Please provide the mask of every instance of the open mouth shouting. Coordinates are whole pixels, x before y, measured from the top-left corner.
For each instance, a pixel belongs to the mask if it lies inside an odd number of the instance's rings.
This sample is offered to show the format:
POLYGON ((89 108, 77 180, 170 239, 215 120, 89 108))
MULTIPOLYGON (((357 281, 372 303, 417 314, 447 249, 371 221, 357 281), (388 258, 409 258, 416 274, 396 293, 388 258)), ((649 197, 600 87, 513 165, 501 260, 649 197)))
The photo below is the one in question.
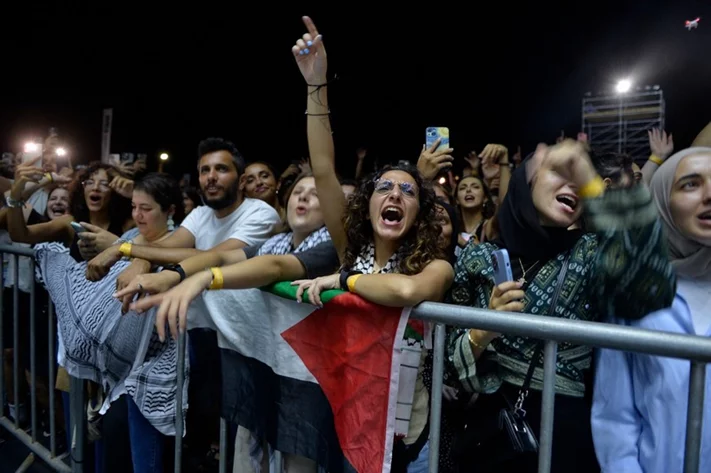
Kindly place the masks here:
POLYGON ((404 213, 402 209, 396 206, 388 205, 381 213, 381 218, 383 222, 386 226, 393 227, 400 226, 403 219, 404 213))
POLYGON ((574 214, 576 210, 579 200, 577 196, 573 194, 561 194, 556 197, 556 201, 560 204, 560 208, 565 212, 569 214, 574 214))

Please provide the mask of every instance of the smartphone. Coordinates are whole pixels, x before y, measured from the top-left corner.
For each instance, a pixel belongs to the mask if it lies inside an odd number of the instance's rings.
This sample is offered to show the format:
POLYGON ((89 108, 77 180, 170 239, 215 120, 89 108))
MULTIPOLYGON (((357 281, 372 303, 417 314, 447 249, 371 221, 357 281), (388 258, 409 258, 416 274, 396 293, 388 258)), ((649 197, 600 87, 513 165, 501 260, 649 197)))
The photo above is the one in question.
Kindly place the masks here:
POLYGON ((428 127, 426 130, 426 148, 430 149, 439 138, 440 142, 436 150, 438 150, 450 147, 449 132, 449 127, 428 127))
POLYGON ((76 233, 80 233, 85 232, 88 230, 76 222, 70 222, 70 225, 75 232, 76 233))
POLYGON ((508 253, 506 249, 500 249, 492 252, 492 264, 494 271, 494 277, 496 285, 513 280, 511 265, 508 253))
MULTIPOLYGON (((32 142, 25 144, 24 150, 22 154, 22 163, 28 162, 38 157, 41 157, 43 152, 43 145, 39 143, 32 142)), ((42 159, 40 159, 33 165, 36 167, 42 169, 42 159)))

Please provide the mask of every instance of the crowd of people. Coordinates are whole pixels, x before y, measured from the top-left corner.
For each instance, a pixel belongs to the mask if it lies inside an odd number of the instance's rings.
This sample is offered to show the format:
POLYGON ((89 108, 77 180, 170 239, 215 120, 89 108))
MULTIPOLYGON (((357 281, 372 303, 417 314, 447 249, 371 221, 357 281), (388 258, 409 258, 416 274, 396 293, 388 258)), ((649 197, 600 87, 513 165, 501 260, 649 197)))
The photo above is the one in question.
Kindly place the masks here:
MULTIPOLYGON (((234 472, 266 471, 272 449, 282 450, 287 473, 350 471, 321 453, 269 442, 274 419, 267 416, 256 425, 230 424, 230 452, 219 452, 217 442, 219 416, 228 417, 215 400, 230 395, 229 405, 255 402, 223 375, 246 368, 245 361, 220 351, 215 332, 194 321, 227 317, 231 306, 205 303, 206 292, 259 288, 278 281, 294 281, 299 299, 321 307, 321 293, 335 288, 387 307, 411 307, 426 301, 568 319, 605 322, 708 337, 711 328, 711 124, 688 147, 674 154, 674 142, 664 131, 650 130, 650 155, 641 168, 627 155, 596 153, 587 143, 568 139, 538 147, 526 157, 495 143, 466 156, 463 173, 453 176, 453 150, 438 143, 423 148, 416 165, 388 165, 364 176, 364 153, 360 153, 354 181, 337 176, 330 116, 325 42, 310 19, 304 18, 307 31, 291 48, 306 85, 306 127, 310 160, 277 175, 271 163, 245 160, 232 142, 216 137, 201 141, 196 152, 199 189, 181 188, 171 175, 94 162, 80 171, 57 169, 52 161, 17 163, 13 178, 0 183, 8 188, 0 215, 6 243, 35 246, 37 273, 31 274, 26 259, 20 258, 19 279, 6 263, 5 291, 17 285, 23 294, 17 302, 25 313, 32 277, 40 281, 56 307, 59 367, 56 385, 68 406, 68 375, 91 381, 89 415, 95 472, 169 472, 176 396, 163 388, 176 380, 177 335, 189 333, 188 431, 184 461, 191 471, 210 471, 219 455, 226 455, 234 472), (493 264, 502 249, 508 254, 512 279, 497 282, 493 264)), ((552 472, 682 472, 689 373, 688 362, 562 343, 557 352, 552 472)), ((501 410, 523 412, 535 438, 539 433, 543 371, 541 341, 466 327, 447 327, 439 472, 535 472, 538 464, 536 451, 517 454, 500 434, 501 410)), ((407 428, 393 440, 392 472, 428 472, 432 356, 422 350, 407 428)), ((12 347, 12 298, 7 291, 4 300, 6 387, 12 386, 11 359, 19 356, 27 369, 26 323, 22 322, 20 346, 12 347)), ((701 456, 702 472, 711 469, 711 429, 704 429, 701 456)), ((10 417, 26 417, 25 398, 15 399, 7 388, 10 417)), ((41 393, 51 389, 47 372, 38 372, 36 381, 41 393)), ((47 319, 46 301, 37 290, 39 306, 47 319)), ((711 412, 709 385, 707 380, 705 413, 711 412)))

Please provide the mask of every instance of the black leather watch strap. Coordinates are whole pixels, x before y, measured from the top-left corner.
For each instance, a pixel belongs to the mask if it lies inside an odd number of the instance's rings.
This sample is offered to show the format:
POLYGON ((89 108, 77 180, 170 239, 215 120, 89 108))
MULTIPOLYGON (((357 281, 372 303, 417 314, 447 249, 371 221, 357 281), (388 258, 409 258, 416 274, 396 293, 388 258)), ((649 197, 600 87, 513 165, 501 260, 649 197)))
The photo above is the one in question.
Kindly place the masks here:
POLYGON ((178 273, 180 277, 180 282, 181 282, 186 279, 186 274, 184 270, 179 264, 176 265, 164 266, 163 270, 173 271, 178 273))

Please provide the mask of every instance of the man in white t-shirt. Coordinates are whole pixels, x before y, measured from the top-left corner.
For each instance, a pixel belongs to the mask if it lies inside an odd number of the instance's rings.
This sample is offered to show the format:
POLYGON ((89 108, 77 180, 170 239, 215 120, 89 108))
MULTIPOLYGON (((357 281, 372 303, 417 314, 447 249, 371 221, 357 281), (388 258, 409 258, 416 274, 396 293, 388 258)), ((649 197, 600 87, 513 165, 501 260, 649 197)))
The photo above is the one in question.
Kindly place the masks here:
POLYGON ((273 234, 280 222, 279 216, 275 209, 262 201, 244 197, 240 188, 240 180, 245 168, 245 160, 232 143, 220 138, 209 138, 202 141, 198 147, 199 163, 199 181, 205 205, 193 210, 178 229, 169 237, 153 245, 115 245, 109 248, 90 261, 87 270, 87 278, 94 281, 102 278, 121 257, 132 257, 133 261, 118 278, 117 285, 119 289, 128 284, 135 276, 149 272, 152 265, 174 265, 187 258, 208 250, 226 251, 261 244, 273 234))

